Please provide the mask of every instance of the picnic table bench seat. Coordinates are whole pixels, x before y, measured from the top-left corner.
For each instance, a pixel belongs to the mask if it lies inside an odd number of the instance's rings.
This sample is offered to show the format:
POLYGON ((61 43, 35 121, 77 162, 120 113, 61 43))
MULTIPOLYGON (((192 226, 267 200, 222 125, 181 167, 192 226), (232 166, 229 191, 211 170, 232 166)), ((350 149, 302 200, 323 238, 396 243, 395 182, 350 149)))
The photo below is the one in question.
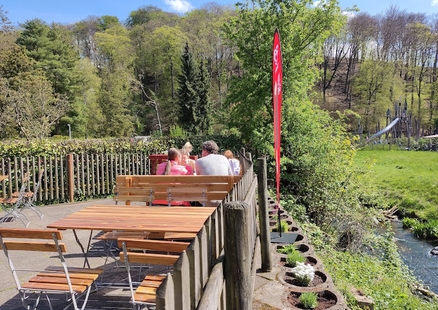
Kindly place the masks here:
POLYGON ((142 240, 136 239, 128 239, 120 238, 118 241, 118 246, 124 250, 120 254, 120 260, 124 262, 126 266, 131 293, 131 302, 135 305, 154 305, 156 302, 156 291, 166 277, 162 275, 146 275, 139 286, 135 288, 132 280, 130 271, 133 263, 148 264, 155 264, 160 265, 173 266, 178 259, 181 253, 186 250, 190 243, 188 242, 183 242, 163 240, 154 240, 146 239, 142 240))

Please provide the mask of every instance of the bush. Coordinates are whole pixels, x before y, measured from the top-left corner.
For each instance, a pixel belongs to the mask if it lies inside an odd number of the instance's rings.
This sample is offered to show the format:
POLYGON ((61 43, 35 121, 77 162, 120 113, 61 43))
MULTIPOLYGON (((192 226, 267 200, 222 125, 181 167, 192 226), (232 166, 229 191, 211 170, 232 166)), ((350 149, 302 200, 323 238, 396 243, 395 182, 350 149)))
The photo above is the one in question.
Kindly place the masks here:
POLYGON ((317 298, 317 294, 313 292, 305 292, 307 293, 302 293, 299 298, 299 300, 305 309, 313 309, 317 307, 318 305, 317 298))
POLYGON ((299 262, 304 263, 305 259, 299 251, 296 250, 288 254, 286 259, 287 263, 293 267, 294 267, 298 264, 296 263, 299 262))
POLYGON ((284 254, 288 254, 293 252, 297 252, 297 250, 295 246, 296 245, 290 244, 283 246, 283 248, 280 248, 279 247, 278 252, 284 254))
POLYGON ((288 232, 289 228, 289 226, 286 220, 282 220, 280 221, 281 231, 284 232, 288 232))

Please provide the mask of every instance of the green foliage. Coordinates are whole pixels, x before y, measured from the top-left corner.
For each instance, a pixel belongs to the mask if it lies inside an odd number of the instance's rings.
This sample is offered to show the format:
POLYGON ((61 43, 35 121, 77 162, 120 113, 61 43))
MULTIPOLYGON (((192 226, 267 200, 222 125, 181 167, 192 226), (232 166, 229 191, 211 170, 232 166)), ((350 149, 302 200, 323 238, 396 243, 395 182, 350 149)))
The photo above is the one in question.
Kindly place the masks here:
POLYGON ((438 238, 438 221, 434 220, 433 221, 429 221, 425 223, 420 223, 412 228, 415 236, 418 238, 424 239, 435 240, 438 238))
POLYGON ((51 83, 55 93, 62 94, 71 100, 75 88, 80 79, 77 73, 74 69, 76 64, 79 59, 79 52, 71 45, 72 35, 66 27, 56 24, 48 25, 40 19, 34 19, 25 22, 22 26, 23 30, 17 40, 18 45, 26 47, 27 51, 27 55, 35 60, 38 67, 45 73, 46 77, 51 83))
POLYGON ((281 231, 283 232, 287 232, 289 229, 289 225, 286 220, 281 220, 280 223, 281 231))
POLYGON ((317 297, 318 297, 316 293, 312 292, 305 292, 300 295, 299 300, 305 309, 313 309, 317 307, 318 306, 317 297))
POLYGON ((283 247, 278 249, 277 251, 280 253, 284 254, 288 254, 294 252, 298 251, 297 250, 295 246, 296 245, 290 244, 284 246, 283 247))
POLYGON ((172 125, 169 130, 170 138, 184 138, 188 137, 188 135, 187 131, 180 127, 181 126, 176 125, 172 125))
POLYGON ((89 154, 112 153, 131 153, 146 152, 151 154, 158 153, 163 153, 167 148, 167 140, 154 140, 148 143, 140 142, 135 142, 130 139, 116 139, 111 139, 77 140, 76 139, 58 140, 46 139, 42 140, 20 141, 2 141, 0 144, 0 157, 6 158, 7 157, 36 156, 65 155, 69 153, 84 153, 89 154))
POLYGON ((212 111, 211 104, 209 96, 210 84, 208 73, 205 65, 202 59, 199 66, 198 75, 196 81, 196 89, 199 96, 199 100, 196 113, 198 121, 197 124, 197 129, 199 133, 204 134, 208 134, 210 130, 211 125, 212 111))
POLYGON ((412 228, 419 224, 419 221, 417 219, 413 218, 406 217, 402 219, 402 222, 403 228, 408 229, 412 228))
POLYGON ((305 262, 305 258, 303 256, 299 251, 295 249, 295 251, 289 252, 287 255, 286 259, 287 263, 293 267, 297 266, 297 262, 301 262, 303 263, 305 262))
POLYGON ((178 82, 179 86, 177 92, 177 96, 180 114, 178 118, 178 122, 180 126, 190 132, 195 132, 196 114, 196 108, 198 104, 199 98, 197 93, 195 84, 197 72, 191 51, 190 53, 188 44, 186 44, 181 60, 182 65, 180 74, 178 77, 178 82))
MULTIPOLYGON (((237 48, 235 55, 242 69, 242 73, 232 79, 226 102, 231 111, 230 119, 231 127, 238 127, 246 144, 264 154, 271 150, 272 132, 273 117, 272 112, 271 83, 272 59, 272 40, 275 29, 279 29, 282 41, 283 77, 283 85, 284 106, 287 110, 290 105, 300 104, 307 99, 310 91, 317 76, 313 64, 323 41, 332 31, 336 33, 344 19, 337 4, 334 0, 319 6, 309 6, 307 2, 290 0, 280 2, 273 0, 259 0, 251 2, 247 1, 238 4, 238 16, 233 17, 225 26, 224 33, 228 44, 237 48)), ((283 125, 291 122, 286 115, 283 120, 283 125)))

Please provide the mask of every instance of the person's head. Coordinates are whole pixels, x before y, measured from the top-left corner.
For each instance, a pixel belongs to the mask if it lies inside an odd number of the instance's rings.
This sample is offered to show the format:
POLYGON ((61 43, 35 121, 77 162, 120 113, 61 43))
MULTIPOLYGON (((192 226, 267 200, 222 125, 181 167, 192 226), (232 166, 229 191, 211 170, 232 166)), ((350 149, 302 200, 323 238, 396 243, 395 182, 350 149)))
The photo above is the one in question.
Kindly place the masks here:
POLYGON ((186 142, 183 147, 182 150, 183 154, 185 153, 190 154, 192 152, 193 148, 190 142, 186 142))
POLYGON ((179 162, 181 158, 181 154, 179 150, 175 148, 170 148, 168 151, 168 160, 175 160, 179 162))
POLYGON ((189 161, 189 155, 184 153, 183 151, 181 158, 181 164, 184 165, 188 165, 189 161))
POLYGON ((163 173, 165 175, 170 175, 171 167, 172 166, 170 162, 172 161, 176 161, 179 165, 181 161, 181 154, 179 150, 175 148, 170 148, 168 151, 168 158, 167 163, 165 169, 163 173))
POLYGON ((233 152, 231 150, 227 150, 222 154, 229 159, 233 159, 234 157, 233 152))
POLYGON ((219 150, 218 146, 214 141, 210 140, 209 141, 205 141, 202 145, 202 156, 206 156, 210 154, 217 154, 219 150))

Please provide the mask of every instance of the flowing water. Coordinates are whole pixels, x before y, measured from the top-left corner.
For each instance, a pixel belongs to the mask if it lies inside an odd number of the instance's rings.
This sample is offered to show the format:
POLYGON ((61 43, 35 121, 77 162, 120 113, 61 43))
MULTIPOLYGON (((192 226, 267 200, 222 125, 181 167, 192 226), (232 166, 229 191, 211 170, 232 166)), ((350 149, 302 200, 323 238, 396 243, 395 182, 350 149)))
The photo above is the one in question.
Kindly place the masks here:
POLYGON ((407 229, 403 229, 401 221, 393 221, 392 226, 394 231, 399 252, 404 262, 412 271, 416 278, 429 287, 431 291, 438 294, 438 256, 433 256, 429 254, 430 250, 435 246, 429 243, 418 239, 407 229))

